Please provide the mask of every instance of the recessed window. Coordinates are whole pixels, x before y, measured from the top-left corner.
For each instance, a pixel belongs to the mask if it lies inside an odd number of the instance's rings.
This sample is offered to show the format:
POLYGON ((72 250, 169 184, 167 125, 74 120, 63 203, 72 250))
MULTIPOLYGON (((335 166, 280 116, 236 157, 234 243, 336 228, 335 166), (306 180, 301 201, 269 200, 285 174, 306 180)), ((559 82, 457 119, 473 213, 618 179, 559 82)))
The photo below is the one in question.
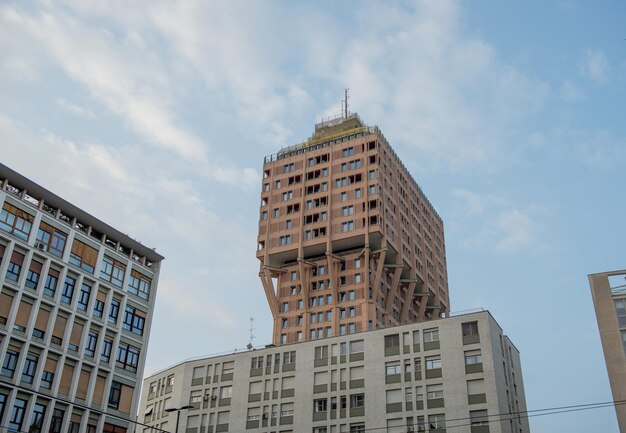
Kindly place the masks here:
POLYGON ((27 241, 32 226, 33 216, 22 210, 6 202, 5 202, 1 211, 0 212, 0 229, 12 234, 20 239, 27 241))

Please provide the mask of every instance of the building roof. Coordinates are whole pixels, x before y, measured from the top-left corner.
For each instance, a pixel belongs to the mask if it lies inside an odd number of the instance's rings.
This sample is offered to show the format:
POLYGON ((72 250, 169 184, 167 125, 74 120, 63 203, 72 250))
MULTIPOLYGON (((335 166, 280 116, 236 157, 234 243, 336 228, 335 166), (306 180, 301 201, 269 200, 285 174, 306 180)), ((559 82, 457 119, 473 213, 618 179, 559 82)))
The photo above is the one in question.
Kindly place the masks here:
POLYGON ((65 213, 74 217, 83 224, 90 226, 97 231, 104 234, 125 246, 132 249, 137 255, 146 257, 150 262, 159 262, 165 258, 155 251, 155 250, 144 245, 88 213, 17 172, 0 163, 0 179, 8 179, 10 184, 21 191, 24 190, 31 196, 44 201, 48 205, 61 210, 65 213))

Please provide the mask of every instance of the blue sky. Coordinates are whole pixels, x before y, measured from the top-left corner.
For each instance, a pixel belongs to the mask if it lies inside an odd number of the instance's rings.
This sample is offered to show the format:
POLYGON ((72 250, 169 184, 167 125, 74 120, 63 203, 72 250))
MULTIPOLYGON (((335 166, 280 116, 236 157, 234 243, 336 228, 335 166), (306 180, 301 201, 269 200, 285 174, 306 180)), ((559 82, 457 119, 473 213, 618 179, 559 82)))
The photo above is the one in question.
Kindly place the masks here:
MULTIPOLYGON (((147 374, 189 357, 228 351, 247 345, 250 315, 255 318, 255 345, 271 340, 271 318, 258 277, 255 250, 262 157, 309 137, 317 120, 339 112, 344 87, 350 87, 350 108, 370 124, 378 124, 444 219, 452 310, 459 311, 477 307, 488 308, 521 351, 528 408, 533 409, 611 400, 586 274, 624 268, 626 128, 623 120, 626 97, 626 4, 618 1, 437 2, 323 1, 318 2, 166 1, 76 1, 4 2, 0 7, 0 148, 1 161, 165 255, 146 368, 147 374)), ((617 432, 613 409, 531 418, 532 432, 617 432)))

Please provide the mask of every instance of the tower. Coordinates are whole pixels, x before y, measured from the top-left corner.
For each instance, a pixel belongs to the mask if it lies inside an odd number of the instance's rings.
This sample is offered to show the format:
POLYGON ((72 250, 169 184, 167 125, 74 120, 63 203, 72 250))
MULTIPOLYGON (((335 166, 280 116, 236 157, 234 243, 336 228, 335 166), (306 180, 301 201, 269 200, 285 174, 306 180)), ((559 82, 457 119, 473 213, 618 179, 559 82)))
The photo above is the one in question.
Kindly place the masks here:
POLYGON ((314 135, 303 143, 281 149, 278 153, 264 158, 257 256, 260 261, 260 277, 274 319, 273 344, 284 344, 422 321, 445 316, 449 308, 443 222, 420 188, 378 128, 365 125, 357 114, 346 114, 315 124, 314 135))

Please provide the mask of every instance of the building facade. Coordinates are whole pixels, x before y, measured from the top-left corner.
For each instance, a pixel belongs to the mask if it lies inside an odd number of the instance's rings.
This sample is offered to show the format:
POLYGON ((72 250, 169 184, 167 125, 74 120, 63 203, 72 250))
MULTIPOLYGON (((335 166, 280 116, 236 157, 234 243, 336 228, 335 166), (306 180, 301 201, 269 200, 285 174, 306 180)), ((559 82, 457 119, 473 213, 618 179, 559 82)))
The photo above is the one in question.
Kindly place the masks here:
POLYGON ((144 380, 139 419, 149 426, 142 431, 175 431, 177 414, 166 411, 191 406, 181 411, 178 432, 193 433, 245 432, 282 433, 361 433, 366 431, 451 433, 459 431, 475 433, 525 433, 529 432, 519 353, 487 310, 475 313, 306 342, 186 361, 152 375, 144 380))
MULTIPOLYGON (((605 360, 614 401, 626 401, 626 270, 588 275, 588 277, 595 309, 605 360)), ((626 406, 622 404, 616 404, 615 406, 620 432, 626 433, 626 406)))
POLYGON ((274 320, 273 343, 277 345, 347 334, 438 318, 450 311, 448 291, 443 222, 378 128, 364 125, 357 114, 317 123, 313 136, 307 142, 284 149, 264 159, 257 256, 260 261, 260 276, 274 320))
POLYGON ((133 431, 148 340, 162 256, 3 165, 0 165, 0 422, 2 432, 91 433, 123 433, 133 431))

